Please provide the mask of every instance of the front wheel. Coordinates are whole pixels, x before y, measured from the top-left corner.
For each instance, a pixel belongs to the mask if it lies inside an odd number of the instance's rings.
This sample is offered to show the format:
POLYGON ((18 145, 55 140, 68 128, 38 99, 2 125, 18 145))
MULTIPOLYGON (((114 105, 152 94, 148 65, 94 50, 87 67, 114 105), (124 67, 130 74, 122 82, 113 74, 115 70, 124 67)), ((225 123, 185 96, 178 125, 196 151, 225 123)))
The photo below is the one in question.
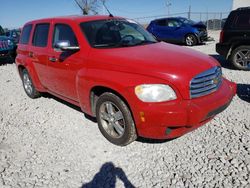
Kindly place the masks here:
POLYGON ((31 78, 27 70, 25 69, 23 70, 22 71, 22 80, 24 89, 26 93, 29 97, 33 99, 36 98, 40 97, 40 93, 36 90, 34 86, 31 78))
POLYGON ((237 69, 246 70, 250 70, 250 46, 241 46, 237 48, 232 52, 231 60, 233 64, 237 69))
POLYGON ((130 111, 128 107, 121 98, 114 94, 109 92, 105 92, 107 93, 102 94, 99 98, 96 105, 96 115, 99 129, 105 138, 115 145, 123 146, 127 145, 135 140, 136 140, 137 136, 134 122, 130 111))
POLYGON ((193 46, 197 44, 198 42, 197 37, 196 36, 192 34, 188 34, 185 38, 185 44, 188 46, 193 46))

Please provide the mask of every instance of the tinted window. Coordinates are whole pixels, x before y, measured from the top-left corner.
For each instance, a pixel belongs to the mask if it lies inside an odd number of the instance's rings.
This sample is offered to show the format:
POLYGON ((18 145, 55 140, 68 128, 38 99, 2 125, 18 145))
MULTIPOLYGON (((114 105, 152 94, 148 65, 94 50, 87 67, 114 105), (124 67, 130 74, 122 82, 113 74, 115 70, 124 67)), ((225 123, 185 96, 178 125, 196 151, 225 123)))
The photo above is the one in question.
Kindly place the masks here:
POLYGON ((235 19, 235 22, 234 27, 238 29, 250 29, 250 14, 244 13, 237 15, 235 19))
POLYGON ((159 20, 155 23, 157 23, 157 25, 162 26, 166 26, 167 24, 166 20, 164 18, 163 20, 159 20))
POLYGON ((0 35, 3 35, 4 33, 4 31, 2 27, 0 25, 0 35))
POLYGON ((22 44, 28 44, 32 28, 32 25, 27 25, 23 28, 20 40, 21 45, 22 44))
POLYGON ((67 25, 63 24, 56 24, 55 26, 53 40, 53 48, 58 41, 64 41, 62 40, 66 41, 65 40, 70 42, 70 46, 78 46, 77 38, 76 37, 71 27, 67 25))
POLYGON ((110 20, 101 20, 81 23, 80 25, 82 30, 86 37, 92 47, 99 48, 110 48, 127 47, 131 46, 140 45, 151 44, 156 42, 152 35, 147 32, 142 26, 131 20, 116 19, 112 19, 110 20))
POLYGON ((178 20, 173 20, 169 19, 167 22, 167 26, 170 27, 180 27, 182 25, 181 22, 177 21, 178 20))
POLYGON ((33 39, 33 43, 32 41, 33 46, 44 47, 48 46, 47 45, 48 38, 49 28, 49 24, 45 23, 47 24, 37 24, 35 29, 33 39))

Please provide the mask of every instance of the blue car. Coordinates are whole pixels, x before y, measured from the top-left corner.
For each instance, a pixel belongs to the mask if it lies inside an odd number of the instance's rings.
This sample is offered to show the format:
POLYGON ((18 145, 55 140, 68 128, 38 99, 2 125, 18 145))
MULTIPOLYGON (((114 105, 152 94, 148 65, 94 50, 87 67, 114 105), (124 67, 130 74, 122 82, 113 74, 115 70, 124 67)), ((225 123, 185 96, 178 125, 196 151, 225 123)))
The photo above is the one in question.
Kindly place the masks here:
POLYGON ((191 46, 196 45, 203 42, 207 40, 207 31, 206 26, 202 23, 201 22, 197 23, 193 21, 186 18, 180 17, 173 17, 169 18, 164 18, 158 19, 151 21, 151 22, 147 28, 147 30, 155 36, 157 40, 162 41, 164 41, 172 43, 184 43, 188 46, 191 46))

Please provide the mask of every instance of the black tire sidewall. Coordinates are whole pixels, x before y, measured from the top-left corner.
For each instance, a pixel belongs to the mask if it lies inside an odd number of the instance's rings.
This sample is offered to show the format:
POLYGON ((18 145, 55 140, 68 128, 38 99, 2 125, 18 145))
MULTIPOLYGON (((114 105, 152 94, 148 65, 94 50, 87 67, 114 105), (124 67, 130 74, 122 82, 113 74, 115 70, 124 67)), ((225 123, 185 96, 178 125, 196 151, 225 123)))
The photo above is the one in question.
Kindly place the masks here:
POLYGON ((119 146, 124 146, 130 143, 135 140, 135 127, 133 119, 130 111, 126 104, 117 96, 112 93, 103 93, 99 98, 96 105, 96 116, 98 124, 99 129, 105 138, 112 143, 119 146), (115 104, 119 109, 122 113, 124 117, 125 123, 125 131, 122 137, 120 138, 114 138, 112 137, 106 132, 101 123, 101 118, 100 120, 99 114, 100 106, 105 102, 106 102, 109 101, 115 104))

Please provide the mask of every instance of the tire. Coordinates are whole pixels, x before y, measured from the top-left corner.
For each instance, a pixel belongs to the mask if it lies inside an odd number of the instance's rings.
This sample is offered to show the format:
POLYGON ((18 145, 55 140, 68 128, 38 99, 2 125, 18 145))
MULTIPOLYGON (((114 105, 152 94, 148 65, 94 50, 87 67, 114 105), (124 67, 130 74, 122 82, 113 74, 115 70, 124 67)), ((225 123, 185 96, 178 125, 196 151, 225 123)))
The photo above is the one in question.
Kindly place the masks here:
POLYGON ((186 34, 185 40, 185 44, 188 46, 193 46, 197 44, 198 42, 197 37, 196 36, 192 34, 188 34, 187 36, 186 34))
POLYGON ((120 98, 114 94, 109 92, 105 92, 107 93, 102 94, 99 98, 96 105, 96 115, 99 129, 105 138, 112 143, 119 146, 125 146, 137 139, 137 136, 134 122, 130 111, 128 107, 121 98, 120 98))
POLYGON ((231 57, 231 61, 235 68, 242 70, 250 70, 250 46, 241 46, 239 47, 234 50, 233 51, 231 57))
POLYGON ((34 99, 40 97, 41 95, 35 88, 33 84, 32 80, 27 70, 25 69, 23 69, 22 72, 22 80, 24 89, 26 93, 30 98, 34 99))

